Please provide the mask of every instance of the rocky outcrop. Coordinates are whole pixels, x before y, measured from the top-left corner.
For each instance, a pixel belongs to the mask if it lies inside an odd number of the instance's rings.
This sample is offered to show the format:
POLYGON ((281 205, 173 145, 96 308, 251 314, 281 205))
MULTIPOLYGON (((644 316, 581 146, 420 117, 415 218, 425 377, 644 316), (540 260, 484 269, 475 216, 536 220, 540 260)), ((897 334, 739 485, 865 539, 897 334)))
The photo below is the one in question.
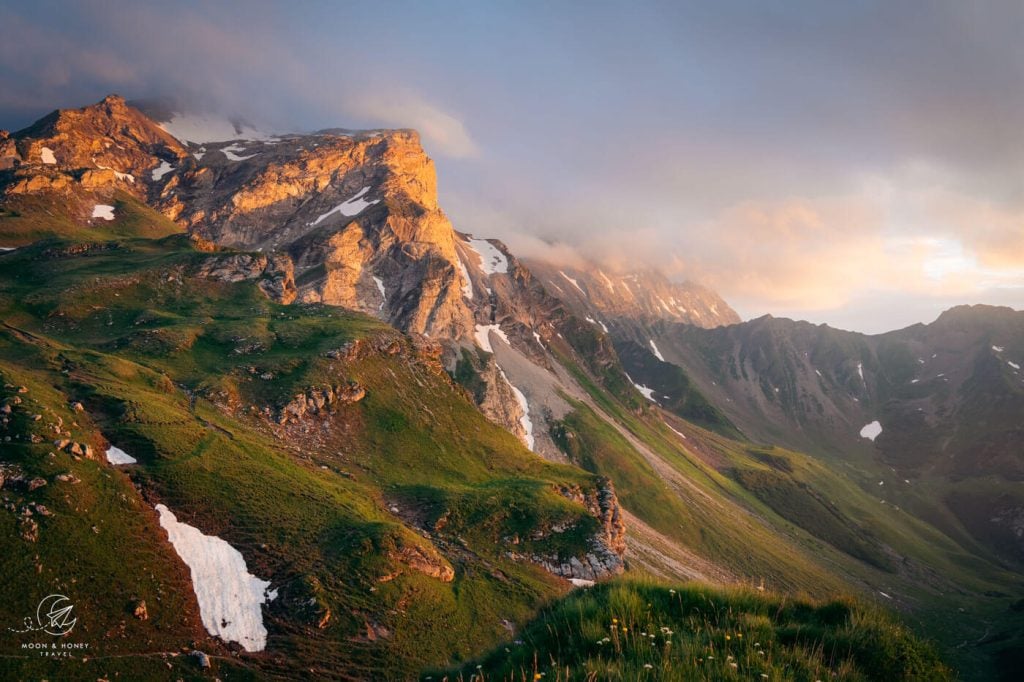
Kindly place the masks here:
MULTIPOLYGON (((405 544, 388 552, 388 557, 394 561, 405 565, 414 570, 444 582, 452 582, 455 576, 454 570, 449 563, 438 554, 415 545, 405 544)), ((386 582, 396 576, 390 575, 382 577, 382 581, 386 582)))
POLYGON ((293 264, 287 256, 282 254, 265 255, 261 254, 239 254, 235 253, 211 257, 204 260, 195 268, 193 275, 200 278, 226 282, 237 282, 255 279, 259 279, 258 286, 271 299, 284 304, 294 302, 296 295, 296 289, 293 264))
POLYGON ((300 421, 306 418, 329 414, 334 406, 356 403, 363 399, 366 394, 365 389, 356 382, 350 382, 346 385, 340 386, 329 386, 309 388, 305 392, 297 394, 278 410, 276 421, 282 426, 291 423, 300 421))
POLYGON ((599 530, 589 538, 589 550, 581 556, 559 556, 531 555, 528 559, 554 574, 567 579, 594 580, 621 574, 625 567, 623 559, 626 549, 625 527, 620 506, 611 481, 603 477, 596 488, 584 489, 577 485, 558 487, 558 492, 565 497, 584 506, 599 522, 599 530))

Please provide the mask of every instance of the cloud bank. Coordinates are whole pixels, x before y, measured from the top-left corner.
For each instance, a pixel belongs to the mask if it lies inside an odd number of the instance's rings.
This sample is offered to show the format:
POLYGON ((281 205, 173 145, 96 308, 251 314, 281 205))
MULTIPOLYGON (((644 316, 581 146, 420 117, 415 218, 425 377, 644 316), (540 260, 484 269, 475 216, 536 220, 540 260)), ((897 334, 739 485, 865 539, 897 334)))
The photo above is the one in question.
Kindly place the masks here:
POLYGON ((330 127, 415 127, 437 162, 442 203, 460 230, 497 237, 530 254, 562 259, 597 258, 608 268, 659 267, 674 277, 698 279, 716 288, 746 316, 780 313, 872 331, 933 318, 938 308, 962 302, 1024 303, 1024 5, 1014 2, 857 3, 839 6, 812 2, 630 3, 477 3, 428 6, 424 3, 181 3, 43 0, 6 8, 0 27, 0 127, 18 128, 57 106, 81 106, 115 90, 130 98, 170 95, 285 130, 330 127))

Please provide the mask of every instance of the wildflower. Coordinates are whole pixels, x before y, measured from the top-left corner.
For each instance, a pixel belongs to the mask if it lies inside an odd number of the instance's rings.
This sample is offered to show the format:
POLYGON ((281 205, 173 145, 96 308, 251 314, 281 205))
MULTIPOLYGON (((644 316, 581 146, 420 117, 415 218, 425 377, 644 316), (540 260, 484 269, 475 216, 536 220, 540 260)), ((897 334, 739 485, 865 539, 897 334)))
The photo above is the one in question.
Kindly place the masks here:
POLYGON ((542 674, 540 673, 535 673, 534 678, 534 680, 539 680, 542 678, 542 674))
POLYGON ((759 642, 755 642, 754 645, 755 648, 760 648, 761 644, 759 642))
POLYGON ((644 663, 644 668, 647 669, 653 669, 653 665, 649 663, 645 664, 644 663))
POLYGON ((731 640, 731 636, 728 634, 726 634, 725 637, 726 641, 727 641, 731 640))
POLYGON ((737 634, 737 638, 742 639, 743 635, 741 632, 738 632, 737 634))
POLYGON ((669 593, 672 595, 676 594, 676 590, 670 588, 669 593))
POLYGON ((757 654, 763 656, 765 655, 763 650, 758 650, 757 654))
POLYGON ((612 624, 616 624, 618 623, 618 619, 616 618, 612 618, 612 624))
POLYGON ((766 679, 768 679, 769 676, 767 674, 763 673, 761 674, 761 678, 766 679))
POLYGON ((734 662, 730 662, 729 665, 734 670, 738 668, 738 664, 734 662))
POLYGON ((623 626, 622 631, 623 633, 627 633, 628 631, 628 627, 623 626))

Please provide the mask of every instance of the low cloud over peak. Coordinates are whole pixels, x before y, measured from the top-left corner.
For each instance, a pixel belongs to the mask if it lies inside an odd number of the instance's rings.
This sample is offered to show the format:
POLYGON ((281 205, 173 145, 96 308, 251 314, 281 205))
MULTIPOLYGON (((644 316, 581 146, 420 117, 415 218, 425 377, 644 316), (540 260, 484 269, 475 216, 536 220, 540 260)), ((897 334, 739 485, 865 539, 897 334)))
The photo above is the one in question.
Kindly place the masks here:
POLYGON ((779 313, 853 326, 865 320, 853 308, 874 296, 878 316, 895 325, 933 317, 932 305, 966 302, 1024 303, 1024 133, 1023 42, 1024 6, 1013 2, 933 2, 924 7, 878 2, 848 5, 735 3, 689 4, 652 2, 632 6, 363 4, 183 3, 42 0, 6 8, 0 39, 0 128, 19 128, 55 107, 82 106, 114 90, 134 99, 167 93, 279 129, 308 130, 331 127, 413 127, 437 162, 441 203, 460 230, 503 239, 514 248, 564 259, 590 257, 617 269, 653 267, 715 287, 746 316, 779 313))

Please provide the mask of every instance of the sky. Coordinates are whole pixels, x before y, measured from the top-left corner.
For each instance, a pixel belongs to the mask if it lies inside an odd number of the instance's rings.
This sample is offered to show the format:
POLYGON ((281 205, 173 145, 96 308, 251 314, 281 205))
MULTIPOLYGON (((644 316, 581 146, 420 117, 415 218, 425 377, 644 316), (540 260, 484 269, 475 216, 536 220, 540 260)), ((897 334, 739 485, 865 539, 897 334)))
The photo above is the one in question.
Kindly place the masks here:
POLYGON ((746 319, 768 313, 872 333, 932 320, 945 308, 964 302, 1024 306, 1024 3, 992 1, 708 2, 198 2, 0 1, 0 128, 19 129, 54 108, 83 106, 113 91, 130 98, 170 96, 280 130, 311 130, 327 127, 416 127, 438 167, 440 202, 458 230, 505 240, 516 253, 555 259, 589 258, 615 270, 656 267, 675 279, 694 279, 717 290, 746 319))

